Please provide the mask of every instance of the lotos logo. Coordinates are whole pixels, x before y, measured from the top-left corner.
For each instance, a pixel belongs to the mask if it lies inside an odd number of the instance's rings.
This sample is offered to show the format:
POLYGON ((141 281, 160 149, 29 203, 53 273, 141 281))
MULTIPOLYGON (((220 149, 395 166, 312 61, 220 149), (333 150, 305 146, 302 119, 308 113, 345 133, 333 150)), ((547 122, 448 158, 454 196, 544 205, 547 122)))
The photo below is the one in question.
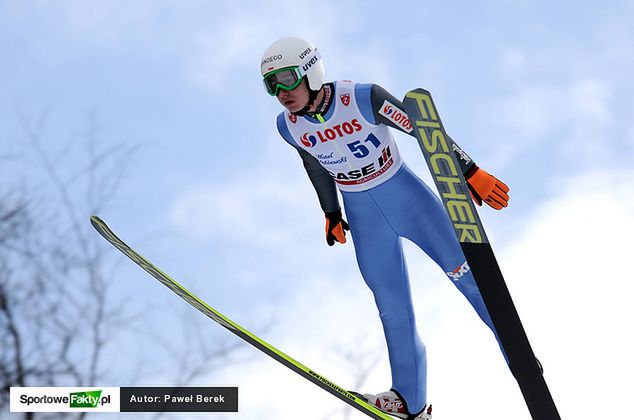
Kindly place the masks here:
POLYGON ((407 116, 405 112, 401 110, 390 102, 386 100, 383 104, 379 112, 382 115, 389 119, 405 132, 410 133, 413 129, 410 121, 407 116))
POLYGON ((289 113, 289 117, 288 115, 290 122, 291 120, 291 123, 295 124, 297 121, 297 116, 295 114, 289 113))
POLYGON ((344 106, 348 106, 350 103, 350 95, 349 93, 345 93, 345 94, 340 95, 340 99, 342 103, 344 106))
POLYGON ((322 143, 340 138, 346 135, 350 135, 356 132, 360 132, 363 128, 356 117, 350 121, 346 121, 340 124, 335 125, 329 128, 312 133, 305 133, 300 138, 301 144, 308 148, 316 146, 318 140, 322 143))
POLYGON ((451 272, 446 272, 447 275, 452 278, 453 281, 458 282, 462 276, 468 272, 470 268, 466 260, 463 264, 457 267, 451 272))

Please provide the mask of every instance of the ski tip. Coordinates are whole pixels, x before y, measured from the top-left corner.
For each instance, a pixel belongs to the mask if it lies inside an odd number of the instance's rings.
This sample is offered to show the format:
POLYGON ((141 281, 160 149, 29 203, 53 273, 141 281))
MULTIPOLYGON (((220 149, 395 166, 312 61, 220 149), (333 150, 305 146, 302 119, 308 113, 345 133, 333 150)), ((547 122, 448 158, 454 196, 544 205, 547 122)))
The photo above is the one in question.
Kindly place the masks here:
POLYGON ((105 226, 107 226, 105 222, 102 219, 95 215, 90 216, 90 221, 92 225, 97 231, 101 231, 105 226))
POLYGON ((406 99, 409 94, 423 94, 431 96, 431 94, 428 90, 421 88, 410 89, 406 94, 405 97, 406 99))

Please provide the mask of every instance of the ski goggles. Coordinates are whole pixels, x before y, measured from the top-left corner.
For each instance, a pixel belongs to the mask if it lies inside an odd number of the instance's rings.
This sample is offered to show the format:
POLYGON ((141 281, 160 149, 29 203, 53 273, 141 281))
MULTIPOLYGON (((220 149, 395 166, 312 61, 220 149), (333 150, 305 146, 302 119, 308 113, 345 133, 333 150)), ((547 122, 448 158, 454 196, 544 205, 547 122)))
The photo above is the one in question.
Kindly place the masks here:
POLYGON ((293 90, 302 83, 302 76, 297 66, 279 69, 271 72, 266 75, 263 80, 265 88, 268 94, 276 97, 280 89, 288 91, 293 90))
POLYGON ((304 76, 320 64, 321 56, 318 50, 315 49, 309 53, 305 53, 299 58, 302 60, 298 66, 291 66, 278 69, 265 74, 263 81, 267 92, 272 96, 277 96, 280 89, 288 91, 292 90, 301 84, 303 76, 304 76))

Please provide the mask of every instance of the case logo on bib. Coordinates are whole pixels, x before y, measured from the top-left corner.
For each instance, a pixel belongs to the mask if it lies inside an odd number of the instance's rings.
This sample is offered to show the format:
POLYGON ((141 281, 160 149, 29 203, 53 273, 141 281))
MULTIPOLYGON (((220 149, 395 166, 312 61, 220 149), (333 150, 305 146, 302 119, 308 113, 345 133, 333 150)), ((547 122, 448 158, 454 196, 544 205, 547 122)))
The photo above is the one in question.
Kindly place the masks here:
POLYGON ((381 151, 381 153, 377 159, 360 168, 351 170, 347 172, 342 172, 336 173, 330 172, 331 175, 338 184, 345 185, 359 185, 372 180, 384 174, 395 163, 389 145, 381 151))

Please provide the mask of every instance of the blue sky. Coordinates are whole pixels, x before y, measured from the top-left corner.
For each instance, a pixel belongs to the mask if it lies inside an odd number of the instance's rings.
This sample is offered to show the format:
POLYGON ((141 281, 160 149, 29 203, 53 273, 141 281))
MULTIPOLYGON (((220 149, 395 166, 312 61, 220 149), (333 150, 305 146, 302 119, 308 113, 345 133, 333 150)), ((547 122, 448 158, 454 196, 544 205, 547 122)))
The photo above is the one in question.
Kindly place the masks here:
MULTIPOLYGON (((74 173, 89 113, 96 115, 97 141, 105 148, 119 143, 141 146, 131 159, 117 197, 100 216, 158 265, 230 317, 264 335, 267 340, 343 386, 353 386, 356 366, 341 355, 357 350, 380 359, 363 388, 378 392, 389 387, 389 374, 379 322, 369 291, 358 273, 352 246, 328 248, 323 239, 323 217, 295 152, 278 137, 273 121, 281 106, 263 91, 258 68, 262 51, 278 37, 293 35, 309 38, 323 53, 327 78, 379 83, 399 98, 415 86, 431 90, 448 132, 481 166, 511 186, 511 206, 499 213, 485 207, 480 213, 536 352, 546 367, 547 379, 564 419, 591 413, 615 419, 628 409, 626 390, 633 372, 631 334, 633 276, 628 268, 634 225, 632 190, 634 183, 634 87, 634 4, 622 0, 607 3, 524 1, 374 3, 325 1, 305 6, 297 2, 167 1, 67 1, 0 1, 0 153, 20 154, 28 158, 0 166, 2 184, 28 178, 46 192, 46 179, 26 145, 20 117, 33 121, 46 114, 42 133, 46 148, 54 155, 69 141, 77 148, 59 167, 66 177, 74 173), (271 319, 275 325, 266 331, 261 327, 271 319)), ((529 419, 520 394, 498 354, 493 339, 438 269, 421 251, 405 244, 420 328, 430 356, 429 394, 440 418, 529 419)), ((211 374, 206 383, 241 386, 241 418, 297 418, 297 411, 312 407, 306 418, 343 418, 340 402, 264 356, 243 365, 232 365, 211 374), (286 389, 292 402, 279 396, 286 389)), ((171 315, 197 317, 144 274, 113 256, 118 290, 154 308, 146 316, 157 329, 171 315)), ((407 162, 424 180, 431 180, 416 145, 409 137, 394 135, 407 162)), ((228 332, 202 323, 205 333, 225 339, 228 332)), ((146 377, 140 383, 163 383, 168 378, 146 377)), ((85 208, 77 193, 77 209, 85 208)))

